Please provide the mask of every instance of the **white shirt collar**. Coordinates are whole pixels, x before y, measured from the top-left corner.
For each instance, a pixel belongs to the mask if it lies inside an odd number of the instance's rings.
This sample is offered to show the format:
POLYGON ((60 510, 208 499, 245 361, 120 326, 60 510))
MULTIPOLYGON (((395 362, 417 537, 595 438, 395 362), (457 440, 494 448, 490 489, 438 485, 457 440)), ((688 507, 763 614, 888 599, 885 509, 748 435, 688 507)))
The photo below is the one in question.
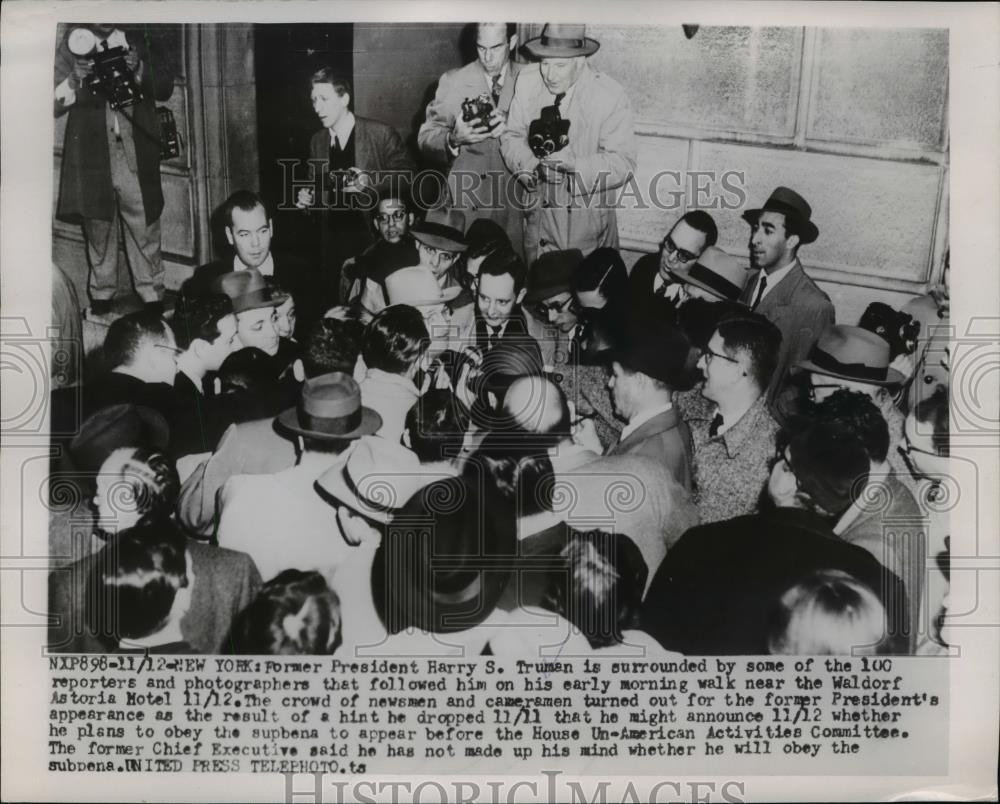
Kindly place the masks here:
POLYGON ((355 127, 356 118, 352 112, 348 111, 338 120, 336 125, 327 130, 330 132, 330 142, 332 145, 334 136, 338 137, 341 149, 345 147, 355 127))
POLYGON ((672 409, 672 404, 668 402, 663 405, 648 409, 641 412, 632 418, 626 426, 622 428, 620 439, 623 442, 631 434, 644 424, 656 416, 672 409))
POLYGON ((794 266, 799 263, 797 259, 793 259, 789 264, 780 269, 769 274, 763 271, 760 272, 757 282, 754 288, 754 292, 751 298, 752 301, 756 300, 756 295, 758 290, 761 277, 767 275, 767 284, 761 297, 762 299, 769 295, 780 281, 787 276, 794 266))
MULTIPOLYGON (((274 273, 274 264, 273 255, 269 252, 268 255, 263 263, 255 269, 263 276, 273 277, 274 273)), ((241 261, 238 255, 234 255, 233 270, 236 271, 250 270, 248 266, 241 261)))

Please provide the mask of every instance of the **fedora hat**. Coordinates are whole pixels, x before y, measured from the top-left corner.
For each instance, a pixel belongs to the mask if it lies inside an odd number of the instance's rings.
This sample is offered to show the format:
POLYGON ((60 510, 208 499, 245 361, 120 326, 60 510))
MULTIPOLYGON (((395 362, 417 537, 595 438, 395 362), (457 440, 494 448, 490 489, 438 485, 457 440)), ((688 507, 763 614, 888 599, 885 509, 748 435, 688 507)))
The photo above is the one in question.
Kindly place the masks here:
POLYGON ((667 384, 673 388, 679 386, 684 379, 688 355, 693 347, 689 338, 679 326, 671 322, 640 315, 628 324, 622 344, 618 347, 607 351, 604 359, 617 361, 631 371, 641 373, 667 384))
POLYGON ((796 364, 796 368, 836 378, 880 386, 896 385, 906 380, 902 372, 890 367, 890 346, 888 342, 874 333, 856 326, 833 325, 822 334, 809 353, 807 359, 796 364))
POLYGON ((716 246, 709 246, 690 268, 680 267, 671 271, 685 282, 701 288, 720 300, 737 301, 743 290, 748 278, 748 271, 734 258, 716 246))
POLYGON ((801 243, 806 244, 814 242, 818 238, 819 230, 811 220, 811 207, 801 195, 786 187, 776 187, 762 208, 747 210, 742 215, 743 219, 752 225, 755 224, 761 212, 766 211, 778 212, 794 219, 801 243))
POLYGON ((80 429, 69 445, 69 455, 74 466, 81 471, 98 471, 109 455, 117 449, 125 447, 141 447, 163 452, 169 444, 170 434, 167 421, 159 412, 149 407, 130 404, 118 404, 100 410, 91 415, 81 424, 80 429))
POLYGON ((543 28, 541 35, 526 42, 524 46, 525 50, 533 56, 539 58, 552 57, 561 58, 593 55, 599 48, 601 44, 596 40, 585 36, 585 25, 577 24, 547 23, 543 28))
POLYGON ((465 251, 467 244, 465 236, 465 216, 463 212, 453 209, 433 209, 427 213, 424 220, 413 226, 410 230, 413 237, 424 244, 435 248, 459 252, 465 251))
POLYGON ((485 489, 460 478, 454 477, 437 481, 419 490, 388 525, 372 565, 371 588, 376 609, 390 635, 411 627, 430 632, 443 633, 467 630, 484 621, 494 610, 513 574, 517 552, 516 522, 512 510, 504 515, 488 504, 485 489))
POLYGON ((415 307, 447 303, 455 299, 462 292, 458 285, 442 289, 432 271, 422 266, 411 266, 399 269, 386 276, 385 281, 389 305, 403 304, 415 307))
POLYGON ((292 433, 310 438, 333 441, 354 439, 375 433, 382 426, 382 417, 375 411, 362 406, 360 389, 357 382, 349 375, 339 371, 308 379, 303 383, 299 405, 282 412, 276 420, 281 427, 292 433))
POLYGON ((256 269, 244 269, 246 270, 228 272, 217 277, 210 286, 210 291, 223 293, 231 299, 234 314, 249 310, 279 306, 288 299, 288 294, 273 289, 256 269))
POLYGON ((359 439, 341 459, 317 479, 317 484, 323 492, 342 504, 370 519, 384 524, 422 488, 435 480, 449 476, 441 473, 428 473, 423 470, 415 453, 399 444, 378 436, 367 436, 359 439))
POLYGON ((529 270, 526 286, 525 303, 535 303, 573 289, 575 274, 583 258, 583 253, 578 249, 545 252, 536 259, 529 270))

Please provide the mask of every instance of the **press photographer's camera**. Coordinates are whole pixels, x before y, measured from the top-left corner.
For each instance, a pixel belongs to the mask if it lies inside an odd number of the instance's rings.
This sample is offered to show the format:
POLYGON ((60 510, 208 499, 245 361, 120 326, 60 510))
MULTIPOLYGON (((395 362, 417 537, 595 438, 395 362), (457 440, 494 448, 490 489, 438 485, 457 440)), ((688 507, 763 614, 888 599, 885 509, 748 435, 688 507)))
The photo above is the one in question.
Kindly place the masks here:
POLYGON ((467 98, 461 103, 462 115, 462 120, 465 122, 480 121, 481 125, 489 126, 491 128, 495 127, 490 125, 489 120, 494 110, 494 106, 491 98, 488 93, 484 93, 475 98, 467 98))
POLYGON ((543 158, 561 150, 569 144, 569 133, 570 121, 562 118, 556 106, 542 107, 539 119, 532 120, 529 126, 529 145, 536 157, 543 158))
POLYGON ((141 90, 133 72, 126 62, 128 51, 126 47, 119 46, 111 47, 107 41, 101 41, 94 32, 86 28, 77 28, 72 31, 67 42, 70 51, 76 56, 89 59, 92 63, 93 71, 85 80, 86 87, 92 92, 103 96, 112 108, 117 111, 135 104, 142 98, 141 90))

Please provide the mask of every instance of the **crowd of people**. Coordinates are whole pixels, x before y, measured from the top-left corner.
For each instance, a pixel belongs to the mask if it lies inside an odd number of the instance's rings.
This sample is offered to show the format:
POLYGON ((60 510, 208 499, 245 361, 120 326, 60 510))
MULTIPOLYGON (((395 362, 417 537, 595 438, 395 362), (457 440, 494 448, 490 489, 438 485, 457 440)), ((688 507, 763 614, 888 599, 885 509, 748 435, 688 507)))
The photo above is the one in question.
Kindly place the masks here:
MULTIPOLYGON (((622 87, 586 64, 599 45, 578 26, 550 25, 524 48, 537 61, 519 66, 509 58, 517 42, 505 25, 477 26, 478 60, 442 77, 417 141, 450 171, 504 169, 547 201, 528 211, 488 209, 478 196, 424 211, 398 183, 375 187, 372 214, 339 215, 326 231, 337 265, 303 261, 272 251, 272 213, 266 201, 247 189, 234 193, 219 211, 233 255, 197 268, 165 312, 157 303, 114 319, 77 395, 79 426, 66 427, 53 476, 75 492, 53 499, 51 541, 60 564, 49 578, 52 650, 323 655, 374 648, 388 655, 428 655, 442 644, 459 644, 472 655, 531 657, 557 643, 568 656, 608 650, 701 654, 904 654, 945 651, 948 578, 947 520, 932 516, 935 483, 946 475, 949 449, 947 363, 934 348, 948 312, 946 286, 898 311, 874 302, 857 323, 837 323, 834 305, 803 269, 798 252, 821 235, 807 200, 786 186, 741 214, 748 226, 750 270, 718 246, 718 223, 709 211, 692 209, 668 223, 658 250, 628 267, 619 250, 611 192, 635 166, 631 111, 622 87), (539 107, 568 124, 569 146, 540 159, 531 146, 539 107), (461 101, 485 93, 494 99, 489 120, 463 120, 461 101), (580 214, 566 199, 596 184, 609 199, 580 214)), ((311 146, 354 183, 358 152, 384 151, 397 135, 350 115, 350 84, 322 69, 312 77, 314 107, 325 126, 311 146)), ((320 202, 306 191, 297 200, 305 210, 320 202)))

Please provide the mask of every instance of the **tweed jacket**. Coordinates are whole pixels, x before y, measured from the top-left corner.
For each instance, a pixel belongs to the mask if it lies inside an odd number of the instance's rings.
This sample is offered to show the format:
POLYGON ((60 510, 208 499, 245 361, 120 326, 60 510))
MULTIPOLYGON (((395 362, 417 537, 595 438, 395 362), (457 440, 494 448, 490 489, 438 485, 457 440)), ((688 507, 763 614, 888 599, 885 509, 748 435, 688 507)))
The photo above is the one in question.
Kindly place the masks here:
MULTIPOLYGON (((762 300, 756 309, 778 327, 782 335, 777 363, 767 394, 767 402, 772 414, 781 424, 789 414, 789 406, 779 398, 787 381, 790 369, 798 362, 805 359, 818 338, 826 329, 835 323, 835 310, 829 298, 805 273, 797 258, 789 273, 762 300)), ((739 300, 748 305, 752 303, 760 271, 756 271, 749 279, 739 300)))
MULTIPOLYGON (((83 88, 76 91, 76 102, 69 106, 64 140, 57 215, 58 219, 73 223, 87 219, 112 220, 115 203, 111 177, 108 119, 114 114, 103 97, 83 88)), ((160 128, 155 103, 169 100, 174 88, 174 54, 170 54, 155 32, 137 27, 116 26, 125 34, 129 45, 137 49, 142 63, 141 80, 142 100, 125 110, 134 123, 121 114, 117 115, 129 165, 137 175, 147 225, 159 219, 164 203, 160 180, 160 128)), ((62 38, 57 47, 55 63, 55 86, 61 84, 72 72, 76 60, 62 38)), ((56 115, 67 110, 56 104, 56 115)))
MULTIPOLYGON (((468 98, 474 98, 487 91, 487 76, 478 60, 461 67, 444 73, 439 80, 435 96, 426 109, 426 118, 418 132, 417 141, 420 152, 434 162, 448 167, 448 188, 451 207, 466 212, 467 224, 476 218, 490 218, 505 230, 516 250, 520 253, 522 245, 521 215, 510 207, 509 201, 515 188, 514 178, 501 159, 499 137, 491 137, 481 142, 460 147, 457 155, 453 156, 445 141, 461 111, 461 103, 468 98)), ((505 113, 509 110, 520 65, 510 60, 499 98, 498 109, 505 113)))
POLYGON ((676 409, 672 408, 654 416, 612 447, 607 454, 612 455, 632 454, 645 456, 664 464, 676 481, 689 491, 693 488, 693 447, 690 429, 686 423, 680 419, 676 409))
MULTIPOLYGON (((255 598, 261 586, 261 577, 255 564, 245 553, 211 546, 189 538, 187 546, 193 564, 194 580, 190 609, 181 621, 181 630, 185 639, 198 653, 225 653, 225 643, 235 616, 255 598)), ((86 627, 85 599, 89 574, 107 554, 102 551, 92 553, 71 565, 54 570, 49 577, 49 613, 53 619, 49 627, 48 644, 54 652, 78 652, 89 653, 106 652, 106 648, 86 627)))
POLYGON ((691 429, 694 447, 695 485, 695 499, 703 524, 757 512, 759 499, 770 473, 770 461, 775 451, 775 437, 780 427, 767 410, 765 396, 759 397, 737 422, 720 434, 710 438, 709 432, 715 409, 715 405, 702 397, 699 388, 685 394, 691 398, 681 409, 681 414, 691 429))
MULTIPOLYGON (((623 88, 612 78, 585 65, 560 111, 563 118, 570 121, 569 144, 561 153, 575 162, 575 173, 558 182, 540 182, 525 207, 524 222, 524 255, 529 264, 546 251, 579 248, 585 255, 602 246, 618 248, 618 230, 616 208, 619 188, 628 181, 637 165, 637 149, 632 108, 623 88)), ((543 84, 538 64, 531 64, 519 73, 505 133, 501 136, 501 153, 508 168, 513 174, 532 174, 539 162, 528 144, 529 127, 542 108, 553 105, 554 97, 543 84)))

